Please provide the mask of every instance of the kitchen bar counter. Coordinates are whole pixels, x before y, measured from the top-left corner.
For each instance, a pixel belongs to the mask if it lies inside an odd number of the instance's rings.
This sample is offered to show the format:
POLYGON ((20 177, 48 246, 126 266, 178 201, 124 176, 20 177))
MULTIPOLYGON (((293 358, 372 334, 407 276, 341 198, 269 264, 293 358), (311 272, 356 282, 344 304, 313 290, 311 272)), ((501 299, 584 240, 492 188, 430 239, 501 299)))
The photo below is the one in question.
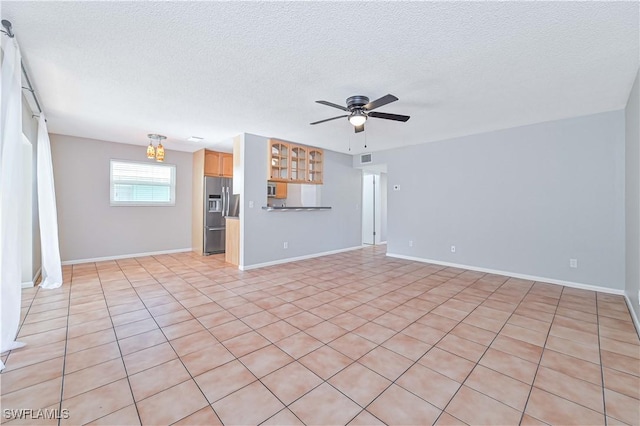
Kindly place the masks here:
POLYGON ((280 207, 274 206, 263 206, 262 209, 268 211, 310 211, 329 210, 333 207, 308 207, 302 206, 284 206, 286 207, 278 206, 280 207))

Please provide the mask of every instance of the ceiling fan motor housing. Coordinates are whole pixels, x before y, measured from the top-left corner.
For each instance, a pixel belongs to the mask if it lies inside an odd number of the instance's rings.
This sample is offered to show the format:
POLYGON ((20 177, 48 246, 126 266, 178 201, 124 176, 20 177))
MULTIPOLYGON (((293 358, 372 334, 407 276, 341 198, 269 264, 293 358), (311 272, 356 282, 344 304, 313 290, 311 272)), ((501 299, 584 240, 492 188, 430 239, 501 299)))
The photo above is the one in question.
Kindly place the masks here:
POLYGON ((360 109, 365 105, 369 103, 369 99, 368 97, 359 95, 355 95, 348 98, 347 97, 346 103, 349 110, 360 109))

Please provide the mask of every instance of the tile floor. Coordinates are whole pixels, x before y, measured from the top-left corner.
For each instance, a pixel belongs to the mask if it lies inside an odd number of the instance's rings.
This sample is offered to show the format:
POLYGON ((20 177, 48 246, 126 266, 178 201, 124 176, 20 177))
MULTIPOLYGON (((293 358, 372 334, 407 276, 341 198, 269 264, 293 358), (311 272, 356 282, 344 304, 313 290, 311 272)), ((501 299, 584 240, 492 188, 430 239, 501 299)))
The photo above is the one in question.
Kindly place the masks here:
POLYGON ((179 424, 276 425, 299 424, 417 424, 640 424, 640 345, 623 297, 457 269, 387 258, 383 248, 369 248, 242 273, 224 264, 220 256, 201 257, 190 253, 77 265, 64 268, 65 286, 56 290, 27 289, 23 293, 23 322, 18 336, 28 346, 1 356, 8 368, 0 375, 4 424, 179 424), (67 409, 69 419, 6 419, 9 409, 67 409))

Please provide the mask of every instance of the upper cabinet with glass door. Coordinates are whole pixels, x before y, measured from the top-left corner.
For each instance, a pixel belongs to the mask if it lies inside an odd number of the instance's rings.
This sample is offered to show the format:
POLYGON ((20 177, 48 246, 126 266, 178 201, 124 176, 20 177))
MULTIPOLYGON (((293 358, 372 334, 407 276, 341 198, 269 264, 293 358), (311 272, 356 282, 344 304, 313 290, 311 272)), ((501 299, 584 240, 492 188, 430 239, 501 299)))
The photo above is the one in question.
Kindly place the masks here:
POLYGON ((322 184, 323 180, 322 170, 323 168, 323 152, 321 149, 270 139, 269 171, 269 180, 293 183, 303 183, 322 184))
POLYGON ((306 182, 308 179, 307 171, 308 167, 307 156, 308 148, 303 146, 296 145, 290 144, 291 156, 290 164, 291 168, 291 181, 296 182, 306 182))
POLYGON ((290 148, 288 143, 275 140, 270 140, 269 168, 270 172, 269 179, 275 181, 290 181, 289 160, 290 152, 290 148))
POLYGON ((310 148, 308 156, 308 182, 316 184, 323 184, 323 150, 315 148, 310 148))

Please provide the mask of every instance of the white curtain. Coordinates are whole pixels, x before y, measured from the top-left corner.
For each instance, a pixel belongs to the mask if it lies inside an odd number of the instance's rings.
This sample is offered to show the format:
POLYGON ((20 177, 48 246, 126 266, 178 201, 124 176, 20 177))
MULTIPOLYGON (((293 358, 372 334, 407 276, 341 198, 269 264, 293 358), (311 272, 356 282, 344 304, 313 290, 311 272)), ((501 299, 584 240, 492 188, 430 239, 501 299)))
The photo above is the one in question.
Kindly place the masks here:
POLYGON ((53 172, 51 154, 50 142, 44 113, 40 113, 37 142, 37 188, 42 258, 42 280, 40 287, 51 289, 60 287, 63 281, 58 237, 57 214, 53 172))
MULTIPOLYGON (((0 95, 1 99, 0 116, 0 310, 0 353, 24 346, 24 344, 15 341, 19 325, 21 304, 21 241, 19 237, 20 210, 19 206, 22 198, 20 189, 24 186, 20 184, 21 174, 20 166, 22 162, 21 143, 22 132, 21 55, 16 40, 1 34, 3 55, 1 69, 1 78, 0 95)), ((5 368, 0 360, 0 370, 5 368)))

